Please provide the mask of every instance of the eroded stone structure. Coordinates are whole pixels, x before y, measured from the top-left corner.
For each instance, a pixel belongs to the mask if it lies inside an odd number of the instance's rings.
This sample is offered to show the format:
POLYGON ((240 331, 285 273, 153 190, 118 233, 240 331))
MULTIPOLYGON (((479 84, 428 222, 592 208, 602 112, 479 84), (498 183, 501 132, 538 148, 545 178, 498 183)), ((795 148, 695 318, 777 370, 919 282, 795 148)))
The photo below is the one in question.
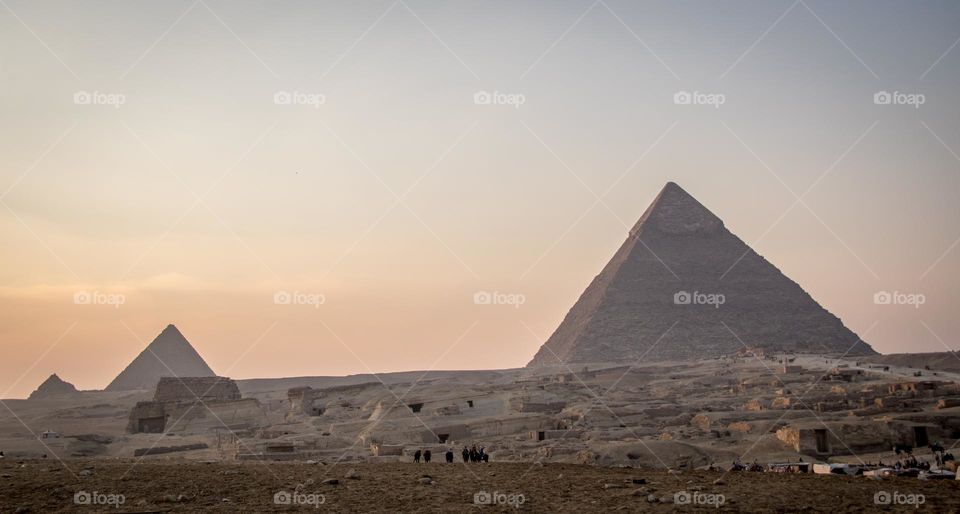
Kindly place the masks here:
POLYGON ((218 429, 234 431, 251 429, 267 425, 266 416, 258 400, 251 398, 243 399, 235 382, 227 377, 162 377, 158 384, 152 401, 138 402, 129 415, 127 433, 202 433, 218 429))

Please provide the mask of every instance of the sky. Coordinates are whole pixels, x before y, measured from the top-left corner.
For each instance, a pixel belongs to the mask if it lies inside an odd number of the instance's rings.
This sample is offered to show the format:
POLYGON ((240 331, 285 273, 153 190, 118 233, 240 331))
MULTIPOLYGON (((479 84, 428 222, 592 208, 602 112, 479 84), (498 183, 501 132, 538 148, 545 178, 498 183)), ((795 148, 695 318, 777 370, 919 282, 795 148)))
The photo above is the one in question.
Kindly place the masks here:
POLYGON ((635 221, 667 181, 675 181, 725 221, 728 227, 882 353, 957 350, 960 298, 960 86, 960 6, 954 2, 828 1, 403 1, 264 2, 193 0, 156 2, 1 0, 0 11, 0 398, 24 397, 53 371, 82 389, 101 389, 169 323, 176 324, 217 373, 236 378, 343 374, 408 370, 513 368, 525 365, 622 242, 635 221), (492 304, 475 303, 477 292, 497 293, 492 304), (895 294, 890 305, 874 301, 883 292, 895 294))

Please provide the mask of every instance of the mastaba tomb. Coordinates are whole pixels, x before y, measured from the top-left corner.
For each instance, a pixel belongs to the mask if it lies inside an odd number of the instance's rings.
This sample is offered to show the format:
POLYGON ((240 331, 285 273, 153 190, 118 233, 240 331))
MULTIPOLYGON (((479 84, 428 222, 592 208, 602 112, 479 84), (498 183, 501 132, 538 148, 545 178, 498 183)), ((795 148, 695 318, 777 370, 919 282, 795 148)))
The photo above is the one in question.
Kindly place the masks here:
POLYGON ((227 377, 162 377, 157 385, 153 401, 138 402, 130 413, 127 428, 127 433, 204 433, 220 429, 232 431, 255 429, 267 425, 266 415, 259 401, 253 398, 243 398, 235 382, 227 377))
POLYGON ((743 351, 745 345, 758 351, 828 354, 857 356, 877 353, 794 282, 725 227, 723 221, 676 184, 669 181, 636 224, 621 247, 576 302, 557 329, 536 354, 527 367, 574 363, 685 360, 714 358, 743 351))

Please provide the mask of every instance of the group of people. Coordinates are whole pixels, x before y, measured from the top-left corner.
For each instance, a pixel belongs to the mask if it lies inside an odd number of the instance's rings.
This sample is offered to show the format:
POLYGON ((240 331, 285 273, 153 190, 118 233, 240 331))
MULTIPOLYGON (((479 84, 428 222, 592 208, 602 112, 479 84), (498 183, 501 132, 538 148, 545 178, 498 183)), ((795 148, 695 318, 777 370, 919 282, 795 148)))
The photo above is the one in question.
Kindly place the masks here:
POLYGON ((461 452, 463 462, 489 462, 489 454, 485 453, 485 449, 482 445, 478 448, 475 444, 469 450, 465 445, 461 452))
MULTIPOLYGON (((485 448, 474 445, 470 448, 464 446, 461 452, 463 462, 489 462, 489 454, 485 453, 485 448)), ((417 449, 413 455, 414 462, 418 463, 422 462, 427 463, 431 462, 432 454, 429 449, 417 449)), ((446 463, 454 463, 454 453, 451 449, 447 449, 444 455, 446 463)))

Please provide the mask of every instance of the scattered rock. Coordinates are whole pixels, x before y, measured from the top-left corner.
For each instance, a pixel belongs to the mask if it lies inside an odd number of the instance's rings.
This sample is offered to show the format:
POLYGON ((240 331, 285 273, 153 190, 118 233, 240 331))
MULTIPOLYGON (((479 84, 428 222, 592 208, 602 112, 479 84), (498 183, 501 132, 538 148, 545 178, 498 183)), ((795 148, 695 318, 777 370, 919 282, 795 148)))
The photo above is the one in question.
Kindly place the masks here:
POLYGON ((635 496, 645 496, 650 493, 649 492, 646 488, 638 488, 633 491, 632 495, 635 496))
POLYGON ((678 470, 670 469, 666 472, 670 475, 679 475, 682 473, 678 470))
POLYGON ((419 483, 423 484, 424 485, 432 485, 435 483, 431 478, 427 477, 423 477, 419 479, 419 483))
POLYGON ((721 478, 719 478, 713 481, 714 486, 715 485, 724 485, 727 483, 721 478))
POLYGON ((223 475, 235 475, 239 474, 239 471, 235 470, 225 470, 220 473, 223 475))
POLYGON ((164 495, 161 499, 161 502, 166 503, 172 503, 177 502, 177 497, 171 494, 166 494, 168 495, 164 495))
POLYGON ((89 469, 84 469, 79 472, 79 476, 91 476, 93 475, 93 471, 89 469))
POLYGON ((647 497, 647 502, 650 503, 657 503, 658 501, 657 497, 653 494, 648 494, 647 497))
POLYGON ((614 483, 606 483, 603 485, 603 489, 620 489, 625 487, 625 485, 624 484, 614 483))
POLYGON ((14 513, 17 514, 24 514, 29 512, 30 511, 29 507, 24 506, 20 506, 15 509, 14 513))
POLYGON ((641 485, 647 484, 647 483, 646 479, 642 478, 631 478, 633 479, 628 479, 630 483, 641 485))
POLYGON ((359 474, 355 469, 352 468, 346 472, 345 477, 345 478, 350 479, 356 480, 360 479, 360 475, 359 474))
POLYGON ((3 473, 5 474, 0 475, 0 478, 6 478, 4 479, 11 478, 12 478, 12 475, 8 473, 3 473))
POLYGON ((322 481, 321 484, 326 485, 338 485, 339 483, 339 479, 329 478, 322 481))
POLYGON ((661 503, 673 503, 674 500, 673 497, 669 496, 664 496, 659 499, 660 504, 661 503))

